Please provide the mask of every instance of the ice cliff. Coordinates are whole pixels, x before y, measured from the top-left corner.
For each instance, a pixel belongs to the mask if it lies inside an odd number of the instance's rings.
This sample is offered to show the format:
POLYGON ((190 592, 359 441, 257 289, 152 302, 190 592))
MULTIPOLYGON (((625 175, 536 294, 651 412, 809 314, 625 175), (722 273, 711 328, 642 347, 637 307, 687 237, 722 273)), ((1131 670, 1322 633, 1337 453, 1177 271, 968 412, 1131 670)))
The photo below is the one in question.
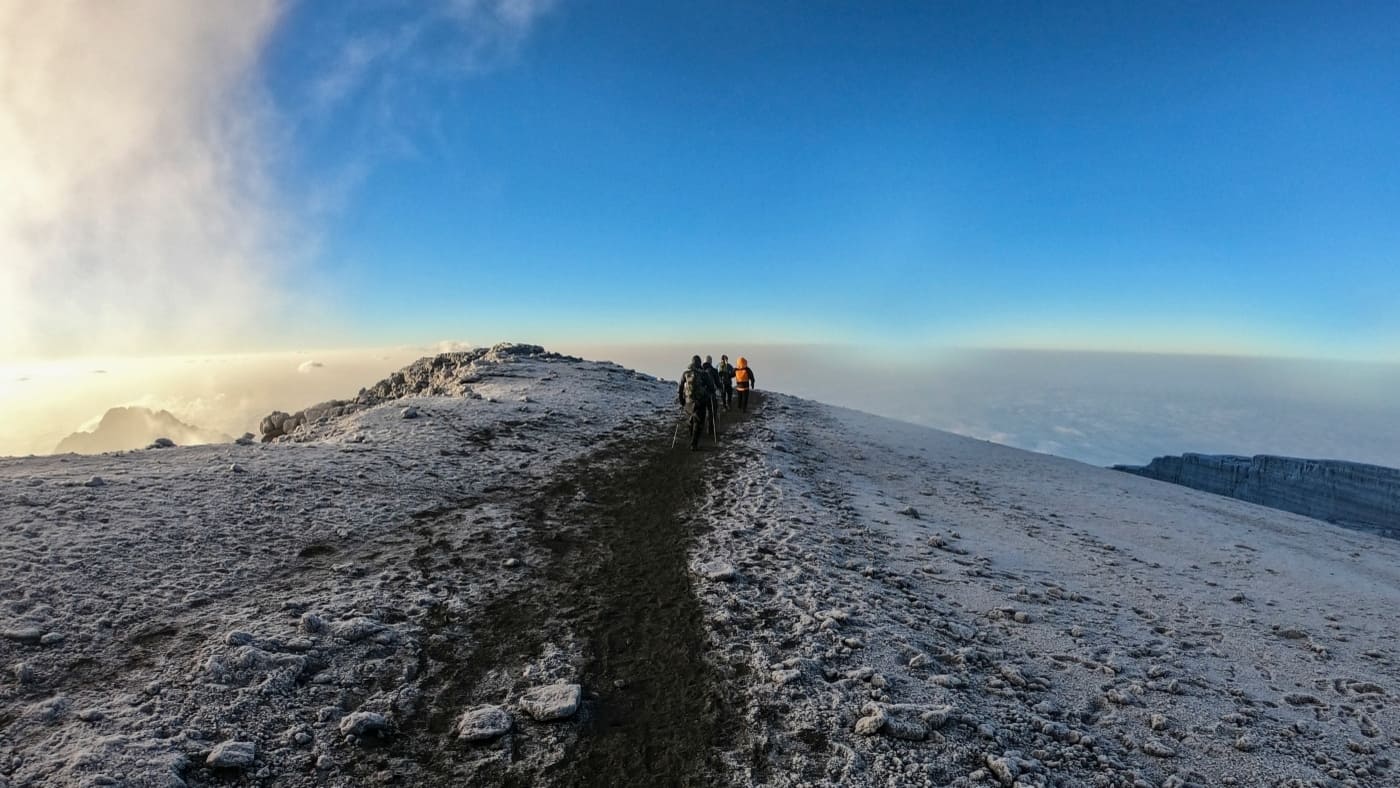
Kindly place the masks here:
POLYGON ((1145 466, 1114 466, 1118 470, 1349 526, 1377 529, 1391 536, 1400 537, 1400 470, 1368 464, 1331 460, 1314 460, 1267 455, 1243 456, 1187 453, 1181 456, 1157 457, 1145 466))

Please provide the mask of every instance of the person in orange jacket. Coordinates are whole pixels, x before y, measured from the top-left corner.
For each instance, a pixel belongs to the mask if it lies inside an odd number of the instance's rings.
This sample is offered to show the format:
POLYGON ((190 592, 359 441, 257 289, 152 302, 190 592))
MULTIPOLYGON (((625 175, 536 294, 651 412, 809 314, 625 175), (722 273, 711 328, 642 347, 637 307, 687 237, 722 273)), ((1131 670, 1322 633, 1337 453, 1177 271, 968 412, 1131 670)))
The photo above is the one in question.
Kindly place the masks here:
POLYGON ((748 365, 746 358, 738 357, 734 374, 734 385, 737 396, 737 403, 740 411, 746 411, 750 392, 756 388, 755 377, 752 370, 748 365))

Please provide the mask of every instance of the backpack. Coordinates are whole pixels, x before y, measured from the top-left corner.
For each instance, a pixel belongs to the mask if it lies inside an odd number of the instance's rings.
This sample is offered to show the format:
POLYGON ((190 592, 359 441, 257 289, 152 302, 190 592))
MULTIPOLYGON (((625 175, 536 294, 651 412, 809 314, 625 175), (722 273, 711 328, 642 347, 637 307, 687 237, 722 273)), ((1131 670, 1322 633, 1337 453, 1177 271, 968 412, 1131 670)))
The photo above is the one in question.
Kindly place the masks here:
POLYGON ((687 403, 702 401, 711 396, 708 386, 700 369, 689 368, 683 374, 683 390, 687 403))
POLYGON ((735 374, 736 382, 742 386, 740 387, 746 387, 750 380, 751 374, 748 367, 735 369, 735 374))

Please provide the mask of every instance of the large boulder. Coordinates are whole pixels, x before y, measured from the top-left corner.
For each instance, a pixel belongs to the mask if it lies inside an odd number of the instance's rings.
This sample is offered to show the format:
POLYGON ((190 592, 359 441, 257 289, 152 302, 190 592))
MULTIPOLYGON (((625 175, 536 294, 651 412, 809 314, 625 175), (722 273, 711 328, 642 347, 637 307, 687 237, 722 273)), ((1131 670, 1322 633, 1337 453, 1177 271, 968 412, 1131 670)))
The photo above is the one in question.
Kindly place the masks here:
POLYGON ((277 437, 285 434, 283 426, 286 421, 291 418, 289 414, 281 411, 275 411, 261 419, 259 426, 259 431, 264 442, 270 441, 277 437))

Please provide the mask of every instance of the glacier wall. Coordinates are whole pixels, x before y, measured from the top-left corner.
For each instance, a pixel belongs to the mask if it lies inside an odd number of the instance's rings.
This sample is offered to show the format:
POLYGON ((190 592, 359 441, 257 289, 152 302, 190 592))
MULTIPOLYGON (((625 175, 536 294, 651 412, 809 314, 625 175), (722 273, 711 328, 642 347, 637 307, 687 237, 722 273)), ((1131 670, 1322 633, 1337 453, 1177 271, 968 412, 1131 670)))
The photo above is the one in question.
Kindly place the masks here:
POLYGON ((1145 466, 1114 465, 1117 470, 1235 498, 1344 525, 1379 531, 1389 536, 1400 537, 1400 469, 1337 460, 1314 460, 1267 455, 1243 456, 1188 453, 1180 456, 1157 457, 1145 466))

